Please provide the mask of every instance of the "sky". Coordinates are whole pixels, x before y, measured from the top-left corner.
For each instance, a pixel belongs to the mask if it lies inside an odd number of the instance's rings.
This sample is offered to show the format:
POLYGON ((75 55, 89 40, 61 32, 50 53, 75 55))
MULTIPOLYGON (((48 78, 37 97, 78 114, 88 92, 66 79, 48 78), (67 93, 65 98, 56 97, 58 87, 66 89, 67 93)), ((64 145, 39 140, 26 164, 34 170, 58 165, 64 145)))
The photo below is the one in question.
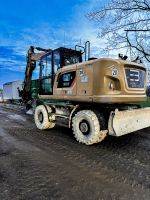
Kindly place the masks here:
POLYGON ((90 12, 101 7, 110 0, 7 0, 1 1, 0 12, 0 89, 4 83, 15 80, 24 80, 24 73, 26 65, 26 54, 28 49, 31 45, 54 49, 63 46, 67 47, 74 48, 75 44, 84 44, 85 41, 89 40, 91 43, 91 48, 92 56, 104 57, 106 55, 100 55, 100 48, 104 45, 104 41, 97 37, 99 28, 99 24, 90 20, 85 16, 90 12))

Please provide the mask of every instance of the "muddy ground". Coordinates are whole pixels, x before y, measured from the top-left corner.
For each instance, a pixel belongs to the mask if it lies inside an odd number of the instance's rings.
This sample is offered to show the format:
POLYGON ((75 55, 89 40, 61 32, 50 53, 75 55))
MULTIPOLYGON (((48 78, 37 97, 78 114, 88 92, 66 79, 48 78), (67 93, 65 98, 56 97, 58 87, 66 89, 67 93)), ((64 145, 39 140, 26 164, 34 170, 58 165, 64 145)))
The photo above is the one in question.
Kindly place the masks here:
POLYGON ((50 200, 54 199, 63 200, 89 200, 128 200, 133 199, 135 200, 150 199, 150 128, 131 134, 119 138, 109 137, 99 144, 88 146, 78 144, 73 137, 71 130, 66 128, 58 127, 48 131, 40 131, 36 129, 32 117, 19 112, 4 109, 0 107, 0 200, 50 200))

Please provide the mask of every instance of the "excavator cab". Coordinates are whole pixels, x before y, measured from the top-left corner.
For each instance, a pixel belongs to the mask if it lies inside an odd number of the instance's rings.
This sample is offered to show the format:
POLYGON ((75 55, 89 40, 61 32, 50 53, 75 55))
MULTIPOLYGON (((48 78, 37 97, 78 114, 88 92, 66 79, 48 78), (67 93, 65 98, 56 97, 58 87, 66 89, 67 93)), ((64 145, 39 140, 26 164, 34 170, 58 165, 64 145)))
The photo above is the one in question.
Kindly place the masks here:
POLYGON ((77 63, 82 62, 82 53, 79 51, 66 48, 62 47, 59 48, 49 52, 42 56, 39 63, 40 67, 39 78, 40 83, 39 94, 42 95, 49 95, 53 94, 53 84, 55 76, 59 68, 61 68, 65 66, 77 63))
POLYGON ((65 66, 74 64, 79 63, 83 62, 82 61, 83 54, 85 54, 85 61, 90 59, 90 43, 91 42, 87 41, 84 46, 77 45, 76 44, 75 49, 71 49, 63 47, 58 48, 54 50, 50 49, 44 49, 39 47, 35 47, 31 46, 28 51, 27 58, 27 62, 24 81, 23 90, 18 90, 19 94, 22 98, 23 101, 27 103, 30 100, 38 97, 38 94, 43 95, 52 95, 53 93, 53 87, 55 76, 58 70, 59 69, 65 66), (35 69, 39 76, 37 80, 32 80, 32 76, 35 69), (39 68, 36 66, 40 66, 39 68))

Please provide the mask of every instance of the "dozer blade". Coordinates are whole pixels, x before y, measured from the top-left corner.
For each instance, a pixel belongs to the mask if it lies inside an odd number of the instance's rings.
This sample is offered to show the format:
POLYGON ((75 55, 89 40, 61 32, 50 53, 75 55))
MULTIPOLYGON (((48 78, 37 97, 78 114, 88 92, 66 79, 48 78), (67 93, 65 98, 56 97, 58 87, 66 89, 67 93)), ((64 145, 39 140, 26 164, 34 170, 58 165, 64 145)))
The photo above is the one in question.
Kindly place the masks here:
POLYGON ((145 128, 150 126, 150 108, 142 108, 138 109, 134 109, 132 110, 120 111, 116 110, 112 112, 111 113, 109 118, 108 129, 109 135, 117 136, 121 136, 138 130, 145 128))

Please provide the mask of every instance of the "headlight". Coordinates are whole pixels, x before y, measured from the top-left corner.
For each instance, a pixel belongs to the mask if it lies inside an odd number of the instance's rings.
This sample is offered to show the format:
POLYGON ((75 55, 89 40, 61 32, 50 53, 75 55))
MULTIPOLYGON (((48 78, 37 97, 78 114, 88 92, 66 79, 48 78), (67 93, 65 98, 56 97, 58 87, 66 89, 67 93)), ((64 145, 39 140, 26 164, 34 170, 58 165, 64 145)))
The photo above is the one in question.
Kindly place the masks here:
POLYGON ((109 88, 113 90, 114 90, 114 86, 113 82, 110 82, 109 84, 109 88))

